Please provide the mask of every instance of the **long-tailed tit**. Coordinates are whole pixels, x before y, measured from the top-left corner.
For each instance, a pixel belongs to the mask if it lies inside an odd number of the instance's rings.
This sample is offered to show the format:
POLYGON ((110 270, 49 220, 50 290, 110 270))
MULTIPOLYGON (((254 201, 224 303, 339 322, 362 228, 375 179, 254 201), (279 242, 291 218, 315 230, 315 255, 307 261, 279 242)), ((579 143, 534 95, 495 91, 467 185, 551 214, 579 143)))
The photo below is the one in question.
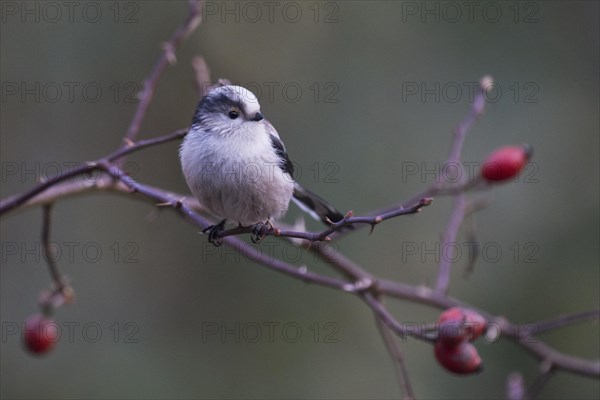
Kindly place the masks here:
POLYGON ((262 115, 256 95, 241 86, 222 86, 213 89, 200 100, 194 115, 191 128, 180 147, 180 158, 185 179, 192 192, 209 211, 224 219, 219 223, 208 228, 210 242, 216 245, 221 243, 217 233, 223 229, 227 220, 237 223, 241 226, 255 226, 283 216, 286 212, 291 198, 303 210, 326 223, 337 222, 344 216, 328 203, 293 180, 294 167, 276 130, 262 115))

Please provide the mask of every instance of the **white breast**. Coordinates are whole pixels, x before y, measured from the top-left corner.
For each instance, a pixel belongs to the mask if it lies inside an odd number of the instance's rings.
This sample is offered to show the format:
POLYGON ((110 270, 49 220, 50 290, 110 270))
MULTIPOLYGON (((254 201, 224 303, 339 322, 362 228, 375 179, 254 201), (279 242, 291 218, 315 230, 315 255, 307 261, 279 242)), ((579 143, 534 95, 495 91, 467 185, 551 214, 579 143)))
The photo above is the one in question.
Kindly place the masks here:
POLYGON ((270 137, 261 123, 259 129, 254 125, 251 132, 238 132, 234 135, 216 137, 198 130, 190 132, 186 137, 180 151, 181 163, 186 180, 192 192, 204 206, 219 217, 239 223, 246 226, 265 221, 269 218, 276 219, 284 215, 287 210, 293 191, 293 179, 279 168, 279 160, 271 144, 270 137))

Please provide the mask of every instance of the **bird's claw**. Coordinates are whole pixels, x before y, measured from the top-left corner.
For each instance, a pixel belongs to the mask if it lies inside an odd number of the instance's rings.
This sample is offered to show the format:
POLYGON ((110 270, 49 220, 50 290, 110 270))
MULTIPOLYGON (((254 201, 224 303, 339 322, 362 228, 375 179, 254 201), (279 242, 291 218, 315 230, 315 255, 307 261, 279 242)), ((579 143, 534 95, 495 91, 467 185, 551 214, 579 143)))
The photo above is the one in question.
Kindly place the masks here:
POLYGON ((252 243, 257 244, 261 242, 267 235, 268 230, 272 228, 272 226, 268 220, 268 224, 262 223, 259 222, 252 227, 251 239, 252 243))
POLYGON ((217 224, 209 226, 202 231, 204 233, 208 233, 208 241, 216 247, 220 247, 223 243, 223 239, 219 235, 224 229, 225 224, 226 220, 223 220, 217 224))

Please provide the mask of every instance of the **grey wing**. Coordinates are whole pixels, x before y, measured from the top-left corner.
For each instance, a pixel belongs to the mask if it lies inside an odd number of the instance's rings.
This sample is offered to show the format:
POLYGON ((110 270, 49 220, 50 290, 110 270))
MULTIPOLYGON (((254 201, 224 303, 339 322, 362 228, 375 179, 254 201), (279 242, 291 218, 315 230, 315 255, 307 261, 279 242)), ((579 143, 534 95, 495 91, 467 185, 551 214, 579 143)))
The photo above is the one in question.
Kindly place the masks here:
POLYGON ((293 164, 289 158, 287 152, 274 127, 267 121, 267 127, 270 134, 271 144, 275 151, 279 159, 279 166, 283 171, 287 173, 292 177, 294 173, 294 168, 293 164))

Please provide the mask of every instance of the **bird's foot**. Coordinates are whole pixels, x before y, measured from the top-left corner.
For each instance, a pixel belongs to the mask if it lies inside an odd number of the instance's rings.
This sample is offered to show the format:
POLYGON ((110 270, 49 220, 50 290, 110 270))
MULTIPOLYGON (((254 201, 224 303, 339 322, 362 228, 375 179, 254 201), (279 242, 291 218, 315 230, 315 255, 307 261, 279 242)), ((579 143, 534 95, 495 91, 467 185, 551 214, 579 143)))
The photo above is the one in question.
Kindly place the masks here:
POLYGON ((219 233, 223 231, 225 224, 226 220, 224 219, 217 224, 210 226, 203 230, 203 234, 208 232, 208 241, 216 247, 222 246, 223 242, 223 238, 219 237, 219 233))
POLYGON ((268 218, 266 223, 259 222, 252 227, 251 241, 255 244, 260 243, 267 235, 268 231, 272 230, 273 226, 268 218))

